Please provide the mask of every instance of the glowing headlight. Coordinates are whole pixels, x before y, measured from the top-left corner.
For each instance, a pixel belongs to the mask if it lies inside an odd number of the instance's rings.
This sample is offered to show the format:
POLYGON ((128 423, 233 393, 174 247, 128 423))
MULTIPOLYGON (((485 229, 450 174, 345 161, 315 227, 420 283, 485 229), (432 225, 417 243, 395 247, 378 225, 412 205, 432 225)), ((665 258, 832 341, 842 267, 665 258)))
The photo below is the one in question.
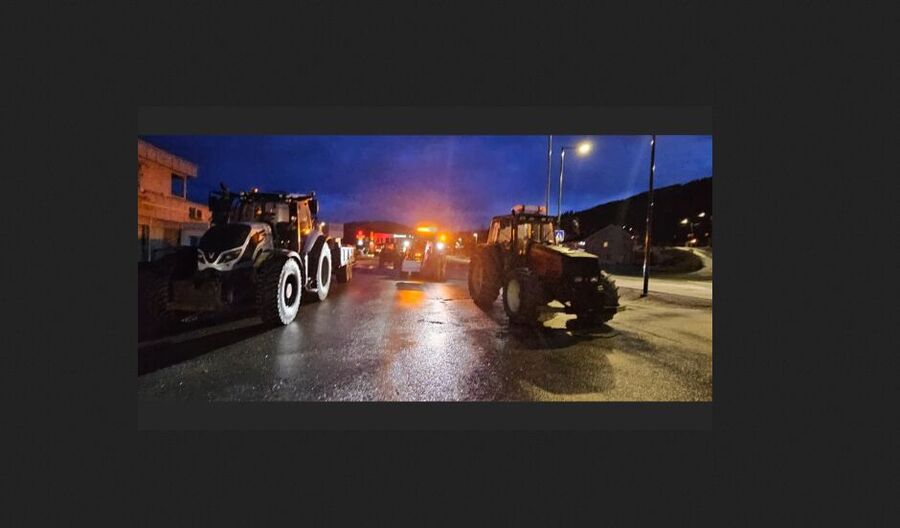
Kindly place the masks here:
POLYGON ((241 254, 243 248, 237 248, 224 252, 219 259, 219 263, 223 263, 222 264, 230 262, 238 258, 241 254))
POLYGON ((440 241, 436 243, 436 247, 438 251, 443 251, 445 247, 445 246, 444 242, 440 242, 440 241))

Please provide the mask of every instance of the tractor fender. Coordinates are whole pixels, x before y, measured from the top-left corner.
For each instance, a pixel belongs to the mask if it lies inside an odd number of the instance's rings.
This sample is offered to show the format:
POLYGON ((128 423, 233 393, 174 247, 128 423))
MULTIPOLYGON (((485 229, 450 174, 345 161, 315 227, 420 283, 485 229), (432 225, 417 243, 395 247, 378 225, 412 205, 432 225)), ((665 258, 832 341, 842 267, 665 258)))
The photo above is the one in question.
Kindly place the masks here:
POLYGON ((321 230, 317 230, 311 232, 305 239, 302 247, 299 253, 304 256, 312 255, 314 250, 318 250, 317 245, 323 243, 327 237, 321 230))
MULTIPOLYGON (((283 256, 297 262, 300 268, 302 278, 304 282, 306 281, 308 276, 306 272, 307 266, 307 260, 305 257, 294 251, 282 248, 278 248, 266 251, 264 253, 269 255, 268 259, 278 256, 283 256)), ((257 271, 261 267, 257 266, 257 271)))
POLYGON ((320 253, 328 244, 329 240, 327 236, 320 232, 313 236, 312 234, 308 237, 307 242, 304 246, 305 252, 304 257, 307 261, 310 276, 314 275, 316 271, 320 253), (310 249, 306 249, 308 245, 310 249))

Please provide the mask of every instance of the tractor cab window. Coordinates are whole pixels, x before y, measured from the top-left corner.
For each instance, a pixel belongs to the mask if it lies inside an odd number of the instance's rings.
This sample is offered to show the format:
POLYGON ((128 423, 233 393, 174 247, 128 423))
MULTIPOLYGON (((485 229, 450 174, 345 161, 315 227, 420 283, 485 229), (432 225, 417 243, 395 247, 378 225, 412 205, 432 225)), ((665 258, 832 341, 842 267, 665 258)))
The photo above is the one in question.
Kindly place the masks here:
POLYGON ((244 222, 250 222, 257 221, 262 214, 262 209, 261 204, 249 202, 240 202, 237 206, 235 211, 234 218, 235 221, 244 222))
POLYGON ((530 238, 537 243, 554 243, 554 229, 552 220, 548 219, 536 219, 531 225, 531 234, 530 238))
POLYGON ((298 205, 297 209, 297 213, 298 217, 297 219, 299 228, 302 233, 305 233, 312 229, 312 219, 309 208, 302 205, 298 205))
POLYGON ((518 223, 516 227, 516 253, 523 254, 525 253, 527 241, 531 239, 532 224, 526 221, 527 222, 518 223))
POLYGON ((511 243, 512 237, 512 224, 511 219, 507 218, 503 218, 499 220, 497 236, 496 241, 501 244, 507 245, 507 246, 511 243))
POLYGON ((499 231, 499 220, 494 220, 491 225, 488 235, 487 239, 487 243, 492 244, 497 242, 499 231))

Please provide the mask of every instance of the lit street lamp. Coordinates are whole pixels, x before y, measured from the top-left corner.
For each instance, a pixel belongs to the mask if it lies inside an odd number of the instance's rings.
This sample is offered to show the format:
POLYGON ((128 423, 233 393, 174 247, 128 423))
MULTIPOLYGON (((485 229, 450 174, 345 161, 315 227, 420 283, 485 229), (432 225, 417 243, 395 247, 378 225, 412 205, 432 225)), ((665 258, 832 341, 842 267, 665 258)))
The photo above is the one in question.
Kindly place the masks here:
POLYGON ((567 150, 575 150, 578 155, 584 156, 591 152, 592 146, 591 142, 584 141, 575 146, 563 146, 561 149, 561 162, 559 180, 559 184, 557 216, 557 228, 559 228, 561 219, 561 205, 563 181, 564 176, 565 156, 567 150))
POLYGON ((654 205, 653 198, 655 167, 655 151, 656 135, 653 134, 651 140, 651 150, 649 180, 648 201, 644 247, 644 260, 642 273, 643 277, 643 288, 641 296, 645 298, 648 294, 649 276, 649 264, 651 240, 651 233, 653 206, 654 205))

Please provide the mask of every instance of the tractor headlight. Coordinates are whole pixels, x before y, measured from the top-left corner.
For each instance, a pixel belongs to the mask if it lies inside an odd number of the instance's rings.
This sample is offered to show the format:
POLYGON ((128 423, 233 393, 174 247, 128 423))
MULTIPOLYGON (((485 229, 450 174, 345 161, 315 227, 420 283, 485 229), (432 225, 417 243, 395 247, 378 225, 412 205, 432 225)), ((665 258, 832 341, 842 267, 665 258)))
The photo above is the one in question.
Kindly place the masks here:
POLYGON ((224 252, 219 259, 219 263, 224 264, 232 261, 236 259, 240 256, 242 252, 242 248, 237 248, 224 252))
POLYGON ((438 251, 442 251, 445 249, 445 245, 444 242, 440 242, 440 241, 436 243, 436 247, 438 251))

